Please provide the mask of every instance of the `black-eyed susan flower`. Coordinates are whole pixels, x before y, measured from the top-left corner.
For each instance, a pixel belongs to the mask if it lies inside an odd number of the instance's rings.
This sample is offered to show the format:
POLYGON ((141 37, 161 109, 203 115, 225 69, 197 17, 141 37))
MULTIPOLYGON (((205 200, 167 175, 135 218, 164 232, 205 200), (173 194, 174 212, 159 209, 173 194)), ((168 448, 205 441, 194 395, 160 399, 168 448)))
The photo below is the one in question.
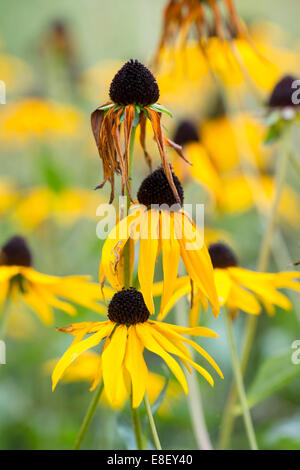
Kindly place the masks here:
POLYGON ((184 158, 179 146, 163 136, 161 114, 166 113, 170 115, 169 111, 157 102, 159 98, 159 89, 155 78, 147 67, 136 60, 130 60, 117 72, 110 85, 110 101, 95 110, 91 116, 92 129, 103 166, 104 180, 97 188, 102 188, 108 180, 111 185, 111 192, 110 203, 114 198, 115 173, 121 173, 123 195, 126 187, 130 197, 129 170, 129 157, 132 137, 138 125, 140 126, 140 141, 146 161, 151 169, 151 159, 145 144, 147 118, 151 123, 155 139, 160 154, 164 171, 178 203, 180 199, 173 181, 164 145, 171 145, 184 158), (122 122, 124 129, 124 150, 122 146, 120 128, 122 122))
MULTIPOLYGON (((237 313, 240 310, 252 315, 257 315, 262 312, 263 306, 269 315, 274 315, 276 306, 289 311, 292 307, 291 303, 287 296, 277 290, 280 289, 292 289, 300 292, 300 283, 295 280, 300 278, 300 273, 296 271, 289 271, 274 273, 257 272, 240 267, 236 255, 228 245, 220 242, 209 245, 209 252, 214 268, 214 276, 220 304, 227 306, 234 318, 237 313)), ((178 278, 176 291, 163 312, 158 318, 162 320, 181 296, 191 294, 191 288, 188 278, 178 278)), ((198 308, 197 312, 192 310, 191 325, 196 325, 199 317, 199 307, 204 306, 203 297, 196 289, 194 293, 198 308)))
MULTIPOLYGON (((100 269, 111 286, 119 290, 123 288, 124 282, 123 250, 127 241, 135 242, 139 239, 139 252, 138 277, 141 289, 148 309, 152 315, 154 310, 152 290, 156 260, 161 250, 164 275, 164 284, 161 305, 163 309, 172 294, 176 285, 178 266, 181 257, 190 277, 208 300, 215 315, 219 314, 219 305, 213 277, 213 269, 209 255, 200 233, 191 218, 182 208, 184 195, 182 185, 174 173, 173 179, 180 197, 180 206, 177 202, 162 168, 153 171, 142 183, 137 193, 138 205, 133 205, 130 213, 115 226, 108 236, 103 247, 100 269)), ((131 250, 132 259, 135 251, 131 250)), ((130 263, 133 267, 133 258, 130 263)))
POLYGON ((182 361, 189 371, 194 368, 213 386, 214 382, 212 377, 206 370, 191 359, 191 355, 184 343, 188 344, 198 352, 208 361, 222 378, 222 373, 217 365, 207 352, 194 341, 186 338, 182 335, 217 337, 216 333, 209 329, 200 327, 192 329, 149 320, 150 314, 144 301, 142 294, 132 287, 115 293, 108 307, 108 320, 103 322, 86 322, 72 324, 59 330, 76 336, 73 343, 58 362, 52 374, 52 385, 54 389, 66 370, 77 357, 92 347, 99 346, 102 340, 105 339, 101 356, 102 362, 95 375, 92 387, 94 390, 103 376, 104 388, 109 402, 113 407, 123 396, 132 394, 132 408, 137 408, 143 399, 146 389, 148 378, 148 368, 143 356, 144 348, 161 357, 173 373, 182 386, 184 391, 188 393, 187 381, 181 367, 174 356, 182 361), (86 335, 91 335, 85 339, 86 335))
POLYGON ((245 39, 252 45, 247 29, 237 13, 234 5, 233 0, 222 0, 227 10, 227 19, 223 17, 217 0, 168 0, 164 10, 162 31, 155 58, 155 64, 159 61, 160 55, 163 49, 168 46, 174 46, 177 42, 181 45, 185 45, 189 34, 194 29, 197 39, 203 49, 206 45, 206 41, 209 36, 215 36, 222 41, 229 41, 236 37, 240 37, 245 39), (213 26, 211 25, 206 12, 206 8, 209 8, 213 17, 213 26))
MULTIPOLYGON (((166 386, 164 398, 157 411, 163 415, 171 414, 172 407, 182 395, 182 390, 177 381, 171 378, 167 378, 162 375, 149 371, 146 386, 146 390, 150 403, 153 404, 166 386)), ((86 382, 93 383, 95 377, 101 374, 100 378, 102 378, 102 360, 101 355, 96 353, 93 351, 87 351, 79 356, 68 368, 65 372, 62 378, 63 382, 67 383, 82 382, 86 382)), ((128 396, 126 392, 123 396, 120 394, 118 402, 114 402, 114 409, 118 410, 123 408, 126 402, 128 396)), ((46 374, 52 373, 58 361, 58 359, 47 361, 44 367, 46 374)), ((109 404, 104 388, 104 390, 101 396, 101 404, 109 404)))
POLYGON ((97 302, 103 299, 99 285, 90 282, 90 276, 74 276, 60 277, 52 276, 40 273, 32 268, 32 256, 29 248, 25 240, 21 237, 15 236, 8 241, 2 248, 0 252, 0 309, 4 303, 8 296, 14 303, 21 300, 34 311, 45 324, 52 324, 53 320, 53 308, 56 308, 70 315, 76 315, 76 309, 73 304, 74 303, 102 314, 105 310, 103 306, 97 302))

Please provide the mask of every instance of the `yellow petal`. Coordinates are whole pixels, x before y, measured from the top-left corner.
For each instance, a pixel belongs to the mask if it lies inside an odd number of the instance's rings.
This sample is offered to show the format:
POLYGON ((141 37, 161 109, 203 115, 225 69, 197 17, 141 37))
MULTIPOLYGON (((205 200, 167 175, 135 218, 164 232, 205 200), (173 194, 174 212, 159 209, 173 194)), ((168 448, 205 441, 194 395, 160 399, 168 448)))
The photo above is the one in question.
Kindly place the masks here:
POLYGON ((128 337, 126 350, 125 363, 126 368, 130 374, 132 387, 132 404, 133 408, 137 408, 140 404, 144 396, 147 383, 148 375, 148 370, 145 361, 143 357, 143 347, 137 335, 135 326, 130 326, 128 330, 128 337))
POLYGON ((170 216, 170 213, 163 211, 161 213, 162 237, 161 241, 162 251, 163 271, 164 275, 163 292, 160 309, 162 312, 170 299, 176 286, 178 266, 180 258, 180 247, 178 241, 174 237, 174 217, 170 216), (170 227, 169 238, 163 238, 164 232, 166 227, 170 227))
POLYGON ((106 394, 109 401, 112 406, 115 406, 126 391, 123 374, 123 362, 125 354, 127 338, 127 329, 126 325, 119 325, 115 330, 108 345, 103 352, 102 357, 103 377, 106 394))
POLYGON ((147 328, 146 324, 137 324, 136 329, 138 336, 141 342, 147 349, 160 356, 166 363, 177 379, 181 385, 183 389, 186 394, 188 393, 188 387, 186 379, 184 374, 181 368, 175 359, 163 349, 151 335, 151 329, 147 328))
POLYGON ((147 223, 147 226, 145 230, 144 237, 140 239, 138 274, 141 291, 150 314, 154 314, 155 310, 153 300, 153 294, 152 290, 155 267, 158 249, 159 212, 155 210, 149 210, 146 215, 145 223, 147 223))
POLYGON ((58 382, 62 376, 67 367, 80 355, 87 350, 99 344, 103 338, 109 335, 112 331, 115 325, 115 324, 111 322, 107 323, 105 322, 102 327, 103 328, 99 327, 99 331, 88 338, 70 346, 68 350, 64 354, 58 362, 53 372, 52 377, 52 390, 54 390, 58 382))

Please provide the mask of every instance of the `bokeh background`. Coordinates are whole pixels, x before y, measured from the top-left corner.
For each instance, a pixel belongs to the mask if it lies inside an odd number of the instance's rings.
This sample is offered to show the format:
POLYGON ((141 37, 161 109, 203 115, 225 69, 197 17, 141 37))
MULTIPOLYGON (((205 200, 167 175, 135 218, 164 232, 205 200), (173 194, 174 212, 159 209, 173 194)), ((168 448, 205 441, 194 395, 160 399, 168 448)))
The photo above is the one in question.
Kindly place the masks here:
MULTIPOLYGON (((95 193, 92 188, 101 181, 102 169, 89 125, 89 113, 107 100, 110 81, 122 63, 132 57, 149 64, 158 42, 162 18, 163 0, 52 0, 2 1, 0 20, 0 79, 6 83, 6 104, 0 104, 0 245, 16 233, 26 237, 32 250, 35 268, 41 272, 58 275, 91 274, 96 282, 102 242, 96 238, 96 207, 108 199, 108 188, 95 193)), ((7 364, 0 366, 0 449, 67 449, 71 447, 90 399, 87 382, 62 384, 52 394, 49 361, 60 356, 71 342, 69 338, 42 324, 32 312, 12 308, 7 341, 7 364)), ((264 172, 271 177, 276 148, 264 146, 263 104, 276 80, 285 73, 300 74, 299 2, 295 0, 246 1, 236 1, 237 9, 252 30, 275 54, 268 59, 276 61, 276 71, 262 69, 263 83, 259 88, 261 102, 243 84, 227 85, 228 97, 234 95, 235 85, 240 91, 246 111, 255 122, 254 150, 265 160, 264 172)), ((300 365, 294 365, 283 378, 280 386, 263 396, 252 410, 260 447, 271 449, 300 449, 300 365)), ((213 237, 221 236, 234 246, 244 267, 254 268, 262 232, 261 220, 252 200, 236 211, 235 204, 241 193, 229 193, 232 209, 216 207, 204 186, 195 181, 187 179, 185 188, 186 202, 203 202, 207 205, 206 220, 213 237)), ((171 69, 167 67, 157 75, 161 90, 160 102, 172 110, 174 118, 164 120, 171 136, 180 119, 193 118, 201 126, 215 106, 216 94, 208 76, 202 76, 195 62, 190 65, 193 74, 172 78, 171 69)), ((297 312, 277 309, 275 317, 261 315, 246 384, 251 386, 265 360, 273 360, 268 370, 271 379, 287 367, 281 357, 289 357, 292 342, 300 338, 297 312)), ((225 376, 224 382, 217 381, 213 390, 200 379, 207 424, 214 444, 217 440, 223 407, 232 377, 223 319, 213 320, 205 313, 202 321, 220 334, 219 341, 203 341, 204 345, 221 366, 225 376)), ((104 404, 99 408, 82 446, 87 449, 133 448, 134 444, 129 410, 114 411, 104 404)), ((187 403, 182 393, 175 387, 165 398, 156 418, 164 448, 196 448, 187 403)), ((280 224, 293 261, 300 260, 299 193, 299 174, 290 168, 289 183, 293 193, 282 208, 280 224)), ((134 189, 138 186, 147 170, 138 144, 134 162, 134 189)), ((241 417, 237 421, 232 444, 232 448, 248 448, 241 417)), ((246 315, 241 313, 235 323, 236 338, 239 342, 246 315)), ((79 308, 78 319, 98 320, 97 314, 79 308)), ((57 310, 55 326, 69 324, 69 317, 57 310)), ((207 143, 213 147, 224 137, 212 132, 207 143)), ((160 362, 151 358, 154 370, 165 375, 160 362)), ((231 142, 224 141, 217 152, 227 152, 231 142)), ((289 268, 283 256, 280 269, 289 268)), ((153 147, 154 159, 158 166, 159 160, 153 147)), ((273 261, 269 269, 279 270, 273 261)), ((295 131, 295 149, 299 139, 295 131)))

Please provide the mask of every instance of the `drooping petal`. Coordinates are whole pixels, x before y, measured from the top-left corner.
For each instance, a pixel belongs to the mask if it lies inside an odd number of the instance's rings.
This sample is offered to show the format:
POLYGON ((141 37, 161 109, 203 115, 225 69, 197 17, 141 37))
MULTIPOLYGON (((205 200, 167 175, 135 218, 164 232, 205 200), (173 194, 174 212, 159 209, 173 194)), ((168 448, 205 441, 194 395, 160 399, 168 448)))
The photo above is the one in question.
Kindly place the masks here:
POLYGON ((127 329, 126 325, 119 325, 115 330, 109 343, 102 354, 103 380, 107 397, 112 406, 116 406, 119 400, 121 395, 123 395, 124 389, 126 390, 123 373, 123 363, 125 355, 127 339, 127 329))
POLYGON ((174 217, 169 212, 161 211, 161 239, 162 255, 164 278, 163 289, 163 293, 161 302, 160 311, 164 311, 165 307, 172 295, 176 286, 178 266, 180 258, 180 247, 178 241, 174 237, 174 217))
POLYGON ((145 324, 137 324, 136 329, 138 336, 141 342, 147 349, 160 356, 166 363, 177 379, 181 385, 183 389, 186 394, 188 393, 188 387, 186 379, 184 374, 181 368, 175 359, 163 349, 151 335, 151 329, 149 330, 145 324))
POLYGON ((213 312, 215 316, 219 316, 220 307, 214 279, 213 268, 211 260, 207 249, 204 243, 201 243, 201 237, 196 228, 185 213, 177 213, 174 217, 176 229, 178 234, 178 239, 180 246, 181 256, 188 272, 191 278, 199 288, 205 294, 209 301, 213 312))
POLYGON ((146 213, 146 217, 145 221, 147 225, 141 235, 139 251, 139 256, 138 275, 142 294, 150 314, 154 314, 155 310, 153 300, 153 294, 152 290, 154 275, 156 260, 157 259, 159 230, 159 211, 155 210, 150 210, 146 213))
POLYGON ((164 332, 168 337, 173 338, 176 342, 182 341, 190 345, 191 346, 198 352, 209 362, 219 375, 223 379, 223 375, 219 367, 214 360, 203 348, 199 346, 196 342, 182 336, 178 333, 173 330, 173 331, 164 327, 163 328, 161 324, 156 323, 153 327, 157 329, 164 332))
POLYGON ((137 335, 136 331, 136 327, 133 325, 128 328, 128 337, 126 349, 125 366, 129 373, 131 378, 132 392, 132 404, 133 408, 137 408, 140 404, 144 396, 147 383, 148 375, 148 371, 147 366, 143 357, 143 347, 137 335))
POLYGON ((202 367, 191 359, 187 350, 188 355, 183 353, 178 346, 179 341, 175 339, 175 334, 173 337, 173 342, 168 336, 168 332, 166 328, 160 330, 158 327, 157 330, 152 328, 151 331, 152 336, 162 348, 172 354, 176 355, 183 361, 188 363, 198 371, 213 387, 214 383, 212 376, 202 367))
POLYGON ((64 354, 58 362, 53 372, 52 377, 52 390, 54 390, 57 384, 67 367, 80 355, 84 352, 100 343, 102 339, 110 334, 114 328, 115 324, 111 322, 104 322, 102 328, 98 326, 99 331, 88 338, 70 346, 68 350, 64 354))
POLYGON ((141 217, 139 213, 138 216, 135 211, 130 214, 119 222, 112 230, 108 236, 103 246, 101 260, 103 272, 109 284, 117 290, 121 290, 124 286, 124 271, 121 265, 121 256, 125 245, 130 235, 130 229, 132 222, 136 220, 137 217, 141 217))

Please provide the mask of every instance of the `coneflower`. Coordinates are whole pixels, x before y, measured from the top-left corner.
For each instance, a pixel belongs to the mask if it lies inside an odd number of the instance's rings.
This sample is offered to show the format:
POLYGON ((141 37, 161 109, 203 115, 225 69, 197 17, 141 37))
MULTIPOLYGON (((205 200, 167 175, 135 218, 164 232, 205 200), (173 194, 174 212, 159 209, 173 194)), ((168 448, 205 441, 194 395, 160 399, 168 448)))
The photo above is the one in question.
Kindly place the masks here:
POLYGON ((111 185, 110 203, 114 198, 115 173, 121 173, 122 179, 122 193, 124 194, 126 188, 131 199, 129 167, 131 141, 134 139, 136 127, 140 125, 140 141, 147 164, 151 170, 151 158, 146 148, 146 120, 150 121, 161 158, 163 169, 178 203, 179 197, 172 176, 165 149, 165 145, 170 145, 184 158, 181 147, 163 135, 161 119, 161 113, 172 114, 157 102, 159 98, 159 89, 155 77, 143 64, 136 60, 130 60, 117 72, 110 85, 110 101, 95 110, 91 116, 91 125, 99 153, 103 163, 104 180, 96 187, 101 189, 108 180, 111 185), (124 129, 124 148, 122 148, 122 142, 120 130, 122 124, 124 129))

